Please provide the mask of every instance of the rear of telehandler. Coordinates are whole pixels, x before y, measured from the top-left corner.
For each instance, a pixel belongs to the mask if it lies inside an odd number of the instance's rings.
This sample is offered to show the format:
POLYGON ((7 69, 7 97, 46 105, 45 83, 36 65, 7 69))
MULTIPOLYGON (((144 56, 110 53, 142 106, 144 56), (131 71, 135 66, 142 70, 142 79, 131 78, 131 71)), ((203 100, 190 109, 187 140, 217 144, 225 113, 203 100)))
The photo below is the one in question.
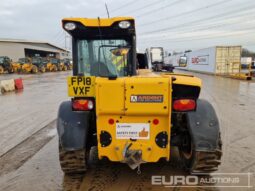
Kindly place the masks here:
MULTIPOLYGON (((59 137, 59 157, 62 170, 66 173, 86 172, 88 156, 94 151, 99 159, 107 158, 111 161, 126 163, 133 169, 140 167, 141 163, 157 162, 161 159, 170 160, 170 150, 172 146, 178 146, 183 165, 192 173, 209 173, 217 170, 222 155, 219 122, 213 108, 209 102, 198 98, 201 87, 201 80, 193 76, 170 74, 155 74, 148 70, 137 70, 135 24, 134 19, 130 17, 119 17, 108 19, 95 19, 73 18, 63 19, 63 28, 73 37, 73 76, 68 78, 68 91, 71 101, 65 101, 60 106, 58 114, 57 128, 59 137), (123 57, 118 62, 114 62, 117 57, 123 57)), ((185 65, 186 59, 182 58, 180 65, 185 65)))

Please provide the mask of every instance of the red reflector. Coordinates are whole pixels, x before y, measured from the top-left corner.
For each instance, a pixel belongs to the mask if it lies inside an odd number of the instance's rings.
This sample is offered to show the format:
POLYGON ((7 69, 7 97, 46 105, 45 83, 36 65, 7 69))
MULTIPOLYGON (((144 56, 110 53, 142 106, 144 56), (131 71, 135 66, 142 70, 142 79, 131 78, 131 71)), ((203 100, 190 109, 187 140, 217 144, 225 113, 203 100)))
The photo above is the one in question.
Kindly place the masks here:
POLYGON ((93 101, 89 100, 73 100, 72 105, 72 106, 74 110, 83 111, 92 110, 94 106, 93 103, 93 101))
POLYGON ((154 126, 155 125, 159 124, 159 120, 158 119, 154 119, 153 122, 154 126))
POLYGON ((196 106, 196 104, 195 100, 189 99, 181 99, 179 100, 175 100, 173 104, 173 109, 176 111, 188 111, 195 110, 196 106))
POLYGON ((114 119, 109 119, 108 122, 110 125, 114 124, 114 119))

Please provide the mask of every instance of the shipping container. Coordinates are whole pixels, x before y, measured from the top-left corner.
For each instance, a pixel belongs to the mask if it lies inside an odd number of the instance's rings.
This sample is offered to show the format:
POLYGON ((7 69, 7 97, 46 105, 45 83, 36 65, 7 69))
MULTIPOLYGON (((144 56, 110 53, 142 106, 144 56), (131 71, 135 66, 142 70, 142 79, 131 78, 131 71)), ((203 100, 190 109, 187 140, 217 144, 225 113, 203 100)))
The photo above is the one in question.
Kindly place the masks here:
POLYGON ((168 63, 172 64, 177 67, 180 56, 187 56, 188 62, 186 67, 184 68, 191 71, 195 71, 207 73, 223 75, 238 73, 239 73, 240 69, 241 59, 241 50, 242 50, 241 46, 216 46, 214 47, 213 47, 197 50, 183 54, 174 55, 165 59, 168 63))

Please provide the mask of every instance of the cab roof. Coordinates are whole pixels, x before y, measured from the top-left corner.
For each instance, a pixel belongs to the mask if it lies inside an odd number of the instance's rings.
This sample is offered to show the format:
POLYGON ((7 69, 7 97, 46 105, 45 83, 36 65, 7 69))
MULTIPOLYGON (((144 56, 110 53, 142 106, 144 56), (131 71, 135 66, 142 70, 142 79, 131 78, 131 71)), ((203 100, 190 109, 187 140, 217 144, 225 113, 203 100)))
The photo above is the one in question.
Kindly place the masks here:
POLYGON ((134 21, 134 18, 130 17, 115 17, 111 18, 66 18, 62 19, 62 23, 69 22, 78 22, 85 26, 90 27, 96 27, 98 26, 103 27, 107 27, 111 26, 116 22, 130 20, 134 21), (100 23, 97 21, 100 20, 100 23))

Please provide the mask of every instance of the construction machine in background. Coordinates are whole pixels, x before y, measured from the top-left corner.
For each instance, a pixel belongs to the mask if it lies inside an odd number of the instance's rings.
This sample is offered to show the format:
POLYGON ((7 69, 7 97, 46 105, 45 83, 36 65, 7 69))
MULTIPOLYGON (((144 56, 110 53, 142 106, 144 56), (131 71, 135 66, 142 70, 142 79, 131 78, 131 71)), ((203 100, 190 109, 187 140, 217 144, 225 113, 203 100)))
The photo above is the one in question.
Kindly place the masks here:
POLYGON ((57 72, 59 67, 60 61, 59 60, 55 58, 52 58, 48 60, 46 66, 46 71, 49 72, 57 72))
MULTIPOLYGON (((62 103, 59 108, 57 120, 57 128, 59 139, 59 159, 62 170, 66 173, 82 173, 86 171, 89 159, 96 161, 104 158, 111 161, 125 163, 132 169, 137 169, 140 173, 140 166, 144 163, 158 162, 162 160, 170 162, 171 156, 170 151, 173 146, 178 147, 183 167, 191 173, 208 173, 216 171, 221 162, 222 150, 219 121, 212 105, 207 101, 199 98, 202 81, 195 76, 170 73, 155 73, 149 69, 141 69, 146 67, 146 63, 141 63, 144 59, 137 59, 136 44, 135 22, 132 17, 117 17, 115 18, 97 18, 93 19, 83 18, 67 18, 62 20, 63 28, 73 37, 73 76, 68 77, 68 94, 71 99, 62 103)), ((187 63, 187 59, 181 57, 179 65, 184 67, 187 63)))
POLYGON ((33 65, 31 61, 31 59, 26 57, 27 58, 21 58, 17 61, 21 64, 21 73, 37 73, 38 71, 38 70, 37 66, 33 65))
POLYGON ((17 63, 12 62, 12 60, 7 56, 0 56, 0 74, 2 74, 6 72, 11 73, 18 72, 18 71, 20 67, 21 66, 17 63))
POLYGON ((31 60, 30 68, 30 72, 35 73, 39 72, 44 73, 46 72, 46 61, 41 57, 33 57, 31 60))
POLYGON ((21 65, 29 63, 31 63, 31 58, 27 57, 23 58, 19 58, 17 62, 21 64, 21 65))
POLYGON ((58 71, 67 71, 68 70, 68 66, 62 61, 58 59, 59 60, 58 71))
POLYGON ((67 70, 72 70, 73 68, 72 61, 70 59, 66 58, 61 61, 65 64, 65 65, 67 68, 67 70))
POLYGON ((21 72, 26 74, 30 73, 35 74, 39 72, 45 73, 43 72, 45 72, 45 68, 41 57, 34 57, 32 58, 21 58, 20 57, 19 62, 23 64, 22 65, 21 72))
POLYGON ((20 73, 21 72, 22 64, 18 62, 13 62, 11 63, 12 73, 20 73))
POLYGON ((52 72, 59 71, 67 71, 67 67, 64 63, 64 62, 57 58, 51 58, 48 63, 47 66, 48 71, 54 71, 52 72))

